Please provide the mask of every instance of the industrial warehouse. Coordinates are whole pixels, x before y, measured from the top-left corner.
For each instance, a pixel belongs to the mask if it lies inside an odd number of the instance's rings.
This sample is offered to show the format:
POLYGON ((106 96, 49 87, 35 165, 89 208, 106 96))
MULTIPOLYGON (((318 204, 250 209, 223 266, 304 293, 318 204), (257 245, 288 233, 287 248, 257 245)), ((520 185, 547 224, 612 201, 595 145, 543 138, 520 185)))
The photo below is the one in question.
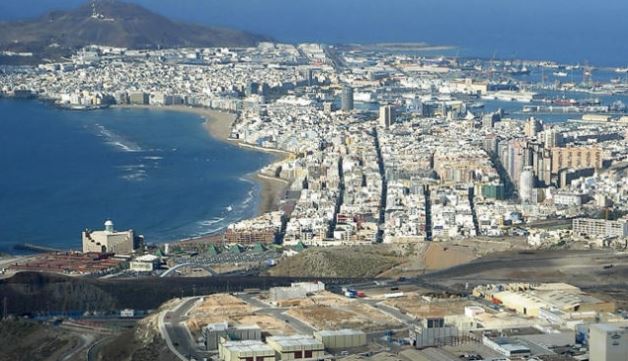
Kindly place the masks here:
MULTIPOLYGON (((225 361, 256 360, 352 360, 454 361, 458 360, 525 361, 623 361, 628 349, 626 339, 628 324, 617 311, 615 304, 596 297, 566 283, 531 284, 519 283, 476 286, 468 296, 435 293, 408 286, 393 290, 389 286, 373 284, 361 289, 352 287, 330 288, 320 282, 298 282, 289 287, 272 288, 268 291, 252 290, 238 293, 209 295, 173 304, 175 310, 182 308, 187 310, 166 312, 169 322, 189 330, 190 336, 201 340, 197 352, 225 361), (596 345, 589 350, 584 346, 594 341, 596 345)), ((166 332, 162 335, 172 342, 183 343, 179 335, 166 332)))

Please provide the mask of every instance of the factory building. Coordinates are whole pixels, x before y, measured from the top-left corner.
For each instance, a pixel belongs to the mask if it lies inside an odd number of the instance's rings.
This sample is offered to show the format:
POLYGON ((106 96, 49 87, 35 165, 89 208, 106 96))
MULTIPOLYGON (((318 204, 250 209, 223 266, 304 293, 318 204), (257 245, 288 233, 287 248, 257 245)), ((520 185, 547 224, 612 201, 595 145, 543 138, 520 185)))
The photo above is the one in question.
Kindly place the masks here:
POLYGON ((533 317, 539 317, 543 310, 558 310, 564 312, 614 312, 616 307, 614 303, 601 300, 590 295, 583 293, 579 288, 564 284, 556 284, 549 284, 534 285, 524 284, 512 284, 504 286, 500 286, 487 290, 480 287, 474 290, 474 294, 500 304, 507 308, 511 309, 520 314, 533 317))
POLYGON ((234 341, 228 341, 223 338, 218 345, 219 357, 222 361, 276 361, 275 350, 261 341, 256 340, 234 341))
POLYGON ((321 282, 312 283, 306 282, 301 282, 299 283, 292 283, 290 287, 275 287, 270 289, 270 295, 271 303, 276 304, 280 303, 283 301, 298 299, 302 299, 306 297, 309 293, 313 293, 323 291, 325 288, 325 284, 321 282))
POLYGON ((486 346, 507 357, 526 357, 531 355, 531 351, 529 347, 515 342, 507 338, 503 337, 493 337, 489 335, 484 335, 482 339, 482 343, 486 346))
POLYGON ((624 361, 628 360, 628 323, 621 323, 617 324, 594 324, 589 327, 589 347, 590 361, 624 361))
POLYGON ((342 349, 347 349, 364 346, 367 342, 366 334, 362 331, 349 329, 343 329, 341 330, 328 330, 318 331, 314 333, 314 337, 324 345, 325 349, 335 350, 342 349))
POLYGON ((296 335, 291 336, 278 336, 268 337, 267 340, 268 345, 275 351, 275 359, 284 361, 295 360, 317 360, 323 358, 324 354, 324 346, 322 342, 310 336, 296 335))
POLYGON ((261 341, 262 337, 262 330, 256 325, 239 325, 231 326, 226 322, 210 324, 203 328, 202 333, 204 339, 205 349, 208 351, 218 349, 222 338, 230 341, 261 341))
POLYGON ((444 318, 428 318, 420 321, 421 322, 410 329, 410 338, 415 342, 415 347, 419 349, 447 344, 458 338, 459 334, 457 327, 446 324, 444 318))
POLYGON ((114 230, 114 226, 112 220, 107 220, 105 223, 105 229, 102 231, 95 231, 85 230, 82 234, 83 253, 113 253, 121 255, 130 255, 137 247, 137 243, 138 243, 133 230, 118 232, 114 230))

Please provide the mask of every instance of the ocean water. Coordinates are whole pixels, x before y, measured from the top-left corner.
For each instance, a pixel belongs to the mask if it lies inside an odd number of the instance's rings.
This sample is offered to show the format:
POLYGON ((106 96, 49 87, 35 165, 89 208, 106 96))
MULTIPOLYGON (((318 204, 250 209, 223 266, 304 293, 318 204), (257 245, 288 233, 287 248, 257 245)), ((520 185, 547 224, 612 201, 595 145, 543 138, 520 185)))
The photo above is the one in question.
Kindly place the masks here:
MULTIPOLYGON (((142 4, 150 9, 177 20, 209 25, 228 26, 270 36, 279 41, 290 42, 359 43, 386 42, 426 42, 438 45, 449 45, 458 47, 452 54, 483 57, 539 59, 573 63, 588 63, 600 66, 628 66, 628 42, 623 40, 628 32, 628 22, 624 20, 628 11, 628 0, 531 0, 519 1, 497 0, 242 0, 125 0, 142 4)), ((85 0, 1 0, 0 5, 0 20, 22 19, 39 15, 49 10, 75 7, 85 0)))
POLYGON ((109 109, 86 112, 62 110, 41 102, 0 99, 0 251, 10 251, 14 244, 26 242, 67 249, 79 249, 81 245, 81 231, 86 228, 102 230, 105 219, 111 218, 119 230, 133 229, 145 236, 147 242, 161 242, 205 234, 219 229, 234 221, 254 215, 257 208, 259 186, 245 176, 273 161, 270 155, 242 149, 211 138, 205 129, 201 118, 193 114, 154 110, 109 109))

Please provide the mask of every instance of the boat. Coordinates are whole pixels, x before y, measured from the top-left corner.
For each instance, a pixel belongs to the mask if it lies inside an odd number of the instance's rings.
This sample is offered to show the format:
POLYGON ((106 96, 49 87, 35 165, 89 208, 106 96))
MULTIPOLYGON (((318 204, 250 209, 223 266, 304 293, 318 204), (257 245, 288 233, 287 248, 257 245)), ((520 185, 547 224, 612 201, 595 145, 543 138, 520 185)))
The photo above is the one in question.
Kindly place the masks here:
POLYGON ((515 76, 520 75, 529 75, 531 71, 530 70, 530 69, 525 66, 521 66, 523 67, 518 67, 512 68, 508 70, 508 74, 515 76))
POLYGON ((628 73, 628 67, 621 68, 620 66, 620 68, 616 68, 615 71, 617 73, 628 73))
POLYGON ((557 71, 559 72, 555 72, 552 74, 556 77, 563 77, 563 78, 568 76, 568 73, 563 71, 557 71))
POLYGON ((469 105, 470 108, 473 109, 481 109, 485 107, 485 103, 480 102, 476 102, 469 105))

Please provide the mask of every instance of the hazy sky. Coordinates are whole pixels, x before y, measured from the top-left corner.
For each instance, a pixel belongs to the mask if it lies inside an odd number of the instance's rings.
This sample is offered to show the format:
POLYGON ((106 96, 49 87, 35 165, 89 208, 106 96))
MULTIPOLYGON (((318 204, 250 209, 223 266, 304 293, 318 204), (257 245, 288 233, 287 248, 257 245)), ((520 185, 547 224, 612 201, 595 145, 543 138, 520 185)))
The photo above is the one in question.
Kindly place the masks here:
MULTIPOLYGON (((280 41, 297 42, 304 41, 345 42, 424 41, 436 44, 455 45, 471 53, 485 55, 495 53, 500 57, 548 58, 576 62, 588 60, 595 63, 628 64, 628 43, 624 40, 628 33, 628 0, 133 0, 172 18, 204 24, 229 26, 271 36, 280 41)), ((82 0, 0 0, 0 19, 10 19, 34 16, 53 8, 66 8, 81 4, 82 0)))

